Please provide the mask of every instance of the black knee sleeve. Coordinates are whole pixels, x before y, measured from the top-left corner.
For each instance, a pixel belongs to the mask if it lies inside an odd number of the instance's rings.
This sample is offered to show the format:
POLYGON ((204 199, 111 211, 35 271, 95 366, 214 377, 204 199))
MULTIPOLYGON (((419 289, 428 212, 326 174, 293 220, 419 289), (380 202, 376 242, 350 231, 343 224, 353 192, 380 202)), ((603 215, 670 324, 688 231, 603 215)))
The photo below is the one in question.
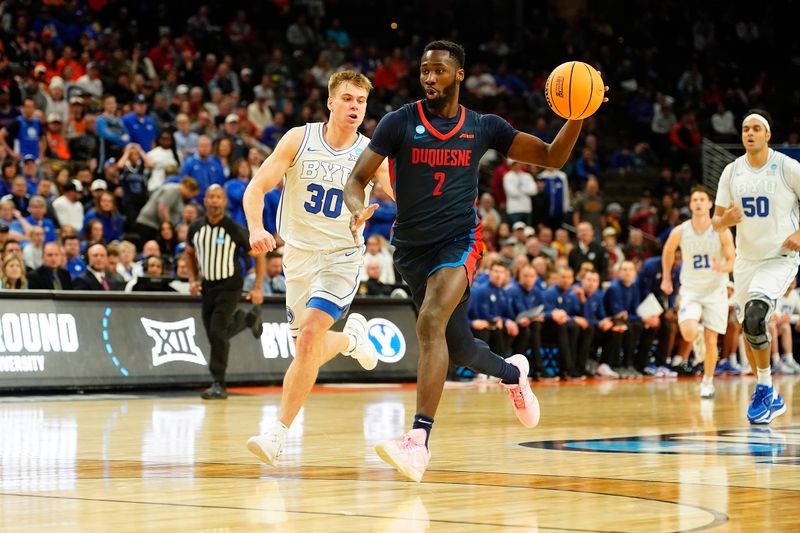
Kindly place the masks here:
POLYGON ((746 303, 744 313, 743 330, 745 338, 752 348, 759 350, 770 347, 771 339, 767 326, 767 319, 770 308, 768 303, 759 299, 750 300, 746 303))

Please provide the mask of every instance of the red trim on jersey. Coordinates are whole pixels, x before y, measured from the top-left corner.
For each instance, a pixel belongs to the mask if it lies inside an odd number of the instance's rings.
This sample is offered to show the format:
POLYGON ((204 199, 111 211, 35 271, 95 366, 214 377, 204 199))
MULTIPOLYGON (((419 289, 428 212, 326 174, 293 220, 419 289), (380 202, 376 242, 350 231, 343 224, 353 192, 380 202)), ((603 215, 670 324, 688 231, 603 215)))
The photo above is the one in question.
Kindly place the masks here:
POLYGON ((393 191, 393 195, 394 195, 396 175, 395 174, 395 158, 389 158, 388 163, 388 169, 389 173, 390 181, 393 191))
POLYGON ((441 133, 432 126, 425 116, 421 99, 417 103, 417 110, 423 124, 430 134, 441 140, 447 140, 454 136, 461 128, 465 120, 465 109, 463 105, 459 105, 460 111, 460 116, 458 122, 451 131, 446 134, 441 133))
POLYGON ((473 280, 473 276, 478 264, 482 258, 484 246, 482 231, 482 225, 479 218, 476 227, 473 231, 473 245, 471 248, 464 265, 466 269, 468 279, 468 283, 471 287, 473 280))

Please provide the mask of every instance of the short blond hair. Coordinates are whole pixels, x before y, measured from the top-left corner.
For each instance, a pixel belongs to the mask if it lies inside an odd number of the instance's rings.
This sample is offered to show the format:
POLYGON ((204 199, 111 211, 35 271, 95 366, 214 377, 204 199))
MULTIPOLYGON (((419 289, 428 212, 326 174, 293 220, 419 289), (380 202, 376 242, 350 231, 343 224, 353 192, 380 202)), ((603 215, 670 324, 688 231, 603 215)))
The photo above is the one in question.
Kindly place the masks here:
POLYGON ((336 72, 329 77, 328 88, 329 96, 333 96, 336 89, 341 85, 345 83, 350 83, 356 86, 365 89, 369 95, 369 93, 373 87, 373 86, 369 79, 362 73, 352 70, 346 70, 342 71, 336 72))

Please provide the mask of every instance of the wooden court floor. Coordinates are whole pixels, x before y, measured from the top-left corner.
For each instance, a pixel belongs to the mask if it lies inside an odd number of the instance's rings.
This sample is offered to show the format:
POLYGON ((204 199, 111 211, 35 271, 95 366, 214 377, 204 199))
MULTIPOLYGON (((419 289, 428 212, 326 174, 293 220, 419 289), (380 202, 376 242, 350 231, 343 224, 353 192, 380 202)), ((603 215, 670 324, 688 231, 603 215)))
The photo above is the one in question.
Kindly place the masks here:
POLYGON ((194 393, 94 395, 59 397, 0 398, 0 531, 108 531, 112 532, 169 531, 411 532, 426 531, 594 531, 613 532, 722 531, 761 532, 800 531, 800 377, 776 380, 789 409, 767 429, 749 427, 744 415, 753 379, 718 380, 716 400, 700 401, 695 380, 656 380, 633 382, 586 382, 573 385, 535 385, 543 410, 541 426, 529 431, 518 424, 503 391, 495 385, 452 387, 446 390, 431 440, 432 461, 422 484, 404 481, 377 458, 371 449, 377 440, 401 434, 414 412, 414 386, 319 387, 292 428, 281 467, 263 466, 245 450, 244 441, 275 418, 279 396, 277 389, 241 389, 225 402, 203 402, 194 393))

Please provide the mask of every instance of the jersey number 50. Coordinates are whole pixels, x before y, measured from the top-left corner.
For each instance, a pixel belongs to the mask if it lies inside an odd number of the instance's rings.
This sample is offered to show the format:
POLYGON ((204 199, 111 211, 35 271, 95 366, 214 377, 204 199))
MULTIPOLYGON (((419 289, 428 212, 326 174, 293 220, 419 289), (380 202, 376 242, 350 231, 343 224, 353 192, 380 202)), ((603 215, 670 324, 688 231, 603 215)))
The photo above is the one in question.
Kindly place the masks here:
POLYGON ((333 188, 327 190, 319 184, 313 183, 308 185, 307 190, 312 193, 310 200, 304 203, 304 207, 308 213, 316 214, 321 212, 325 217, 332 218, 338 218, 341 213, 343 202, 343 194, 341 190, 333 188))
POLYGON ((769 197, 742 197, 742 202, 743 214, 748 217, 758 216, 759 217, 765 217, 769 215, 769 197))

